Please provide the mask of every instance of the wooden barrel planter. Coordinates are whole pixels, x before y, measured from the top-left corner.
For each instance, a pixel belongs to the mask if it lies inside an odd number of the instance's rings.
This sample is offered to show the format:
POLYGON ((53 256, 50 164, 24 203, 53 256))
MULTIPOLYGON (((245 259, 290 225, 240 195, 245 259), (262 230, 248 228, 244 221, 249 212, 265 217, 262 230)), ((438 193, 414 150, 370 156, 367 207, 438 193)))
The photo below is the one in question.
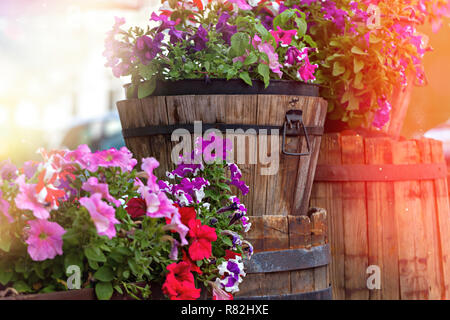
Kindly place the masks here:
MULTIPOLYGON (((261 81, 255 81, 252 88, 240 80, 214 80, 208 83, 203 80, 189 80, 157 85, 154 95, 147 98, 119 101, 117 105, 127 146, 137 159, 154 155, 162 164, 155 173, 162 178, 167 171, 173 169, 171 154, 173 143, 170 136, 175 128, 184 128, 192 132, 194 121, 202 121, 202 129, 216 128, 223 132, 227 129, 243 128, 245 145, 245 164, 235 156, 234 162, 238 164, 242 172, 242 178, 250 188, 250 193, 240 198, 248 209, 254 237, 249 240, 254 242, 256 251, 298 250, 290 253, 295 257, 305 255, 311 259, 320 254, 326 255, 326 246, 309 254, 300 250, 308 250, 312 243, 302 238, 311 239, 311 222, 306 226, 309 201, 327 108, 327 102, 318 96, 318 86, 289 81, 272 81, 266 89, 261 81), (274 175, 262 175, 260 170, 266 167, 257 157, 260 147, 267 157, 278 151, 278 173, 274 175), (264 143, 256 143, 261 129, 266 129, 269 134, 264 143), (273 149, 271 130, 278 130, 274 141, 278 142, 280 151, 273 149), (310 236, 302 235, 302 228, 309 229, 310 236)), ((241 287, 241 297, 246 298, 262 297, 302 298, 298 293, 313 292, 308 298, 323 299, 330 297, 325 265, 311 265, 306 272, 273 265, 271 270, 256 265, 249 266, 250 274, 241 287), (315 273, 322 278, 314 280, 315 273)), ((260 252, 253 261, 259 261, 264 258, 277 259, 277 253, 268 254, 260 252)), ((234 146, 243 132, 231 136, 234 146)))
POLYGON ((311 199, 312 205, 325 208, 328 213, 332 258, 331 271, 334 299, 450 299, 450 211, 446 175, 447 171, 441 142, 429 139, 397 141, 386 137, 373 137, 342 133, 325 135, 323 139, 311 199), (380 273, 380 288, 367 286, 367 280, 373 272, 368 270, 368 266, 378 266, 380 273))
POLYGON ((268 215, 252 218, 252 228, 249 232, 248 239, 253 243, 255 252, 251 260, 246 262, 246 271, 247 275, 235 298, 237 300, 328 300, 332 298, 328 266, 331 259, 327 233, 327 219, 325 209, 311 209, 307 215, 295 216, 282 216, 268 215))
MULTIPOLYGON (((235 161, 240 166, 244 180, 250 188, 251 192, 242 198, 251 216, 276 215, 305 215, 309 207, 309 201, 327 108, 327 102, 318 96, 318 86, 283 80, 272 81, 266 90, 260 81, 254 81, 254 86, 250 87, 240 80, 225 80, 215 79, 207 83, 203 80, 189 80, 158 84, 154 95, 143 99, 131 99, 117 102, 125 143, 137 159, 152 156, 160 160, 160 166, 155 173, 160 177, 165 177, 165 172, 174 168, 171 159, 172 143, 170 135, 175 129, 182 128, 193 132, 193 121, 201 121, 203 130, 214 128, 223 131, 240 128, 245 132, 245 164, 241 164, 235 156, 235 161), (247 133, 249 129, 257 133, 262 129, 279 131, 279 169, 276 175, 261 175, 261 169, 267 167, 258 158, 254 162, 259 150, 256 141, 258 135, 247 133), (283 145, 283 131, 286 127, 286 138, 283 145), (291 153, 304 154, 299 156, 291 153)), ((271 136, 266 136, 267 140, 264 144, 259 143, 259 148, 265 148, 266 155, 273 151, 268 145, 271 136)), ((237 135, 233 136, 233 146, 238 140, 237 135)))

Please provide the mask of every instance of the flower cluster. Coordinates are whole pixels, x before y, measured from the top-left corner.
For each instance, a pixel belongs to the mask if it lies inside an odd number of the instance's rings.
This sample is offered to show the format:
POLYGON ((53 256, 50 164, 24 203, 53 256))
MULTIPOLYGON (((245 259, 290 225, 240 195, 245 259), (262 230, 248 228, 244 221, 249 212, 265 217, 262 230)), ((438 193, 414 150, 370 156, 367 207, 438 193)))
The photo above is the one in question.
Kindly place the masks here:
POLYGON ((170 182, 158 179, 153 172, 160 164, 153 158, 142 159, 140 173, 135 169, 137 162, 127 148, 93 152, 84 144, 73 150, 39 151, 43 158, 42 162, 28 162, 18 169, 9 161, 0 162, 0 285, 12 285, 19 293, 67 290, 66 271, 68 266, 77 265, 83 273, 83 287, 95 286, 97 297, 109 300, 114 290, 122 293, 124 288, 131 296, 148 298, 150 293, 148 285, 143 288, 135 283, 153 281, 164 282, 163 291, 169 299, 198 299, 202 290, 195 285, 202 282, 215 295, 227 289, 226 298, 233 298, 228 293, 237 291, 244 275, 242 263, 225 272, 223 268, 224 263, 237 263, 229 254, 251 256, 252 246, 241 237, 250 227, 245 208, 231 190, 234 185, 237 191, 249 192, 236 165, 224 161, 228 147, 218 136, 198 140, 200 147, 193 151, 191 159, 201 155, 210 162, 201 165, 182 163, 172 172, 168 174, 170 182), (232 171, 228 179, 226 170, 232 171), (226 280, 231 276, 237 281, 226 280), (233 290, 227 290, 232 282, 233 290))
POLYGON ((132 84, 128 93, 140 98, 150 95, 155 88, 155 80, 208 79, 216 78, 241 79, 251 86, 253 79, 263 80, 267 87, 270 79, 287 79, 306 82, 311 82, 316 79, 314 75, 318 65, 311 63, 309 57, 315 45, 310 36, 306 35, 307 28, 305 14, 297 9, 287 9, 269 22, 258 16, 257 9, 264 8, 269 1, 200 1, 182 0, 164 2, 158 13, 152 13, 150 20, 158 26, 144 30, 137 27, 125 31, 119 27, 124 23, 122 19, 116 18, 116 23, 106 38, 104 55, 107 59, 107 66, 111 67, 115 76, 132 75, 132 84))
POLYGON ((311 57, 319 66, 316 76, 316 83, 321 84, 321 95, 328 100, 328 119, 342 121, 352 128, 357 126, 383 128, 390 119, 391 101, 395 93, 403 90, 413 83, 423 86, 426 82, 422 61, 424 54, 431 49, 427 44, 427 36, 417 31, 417 27, 430 20, 436 32, 445 17, 450 17, 450 3, 446 0, 414 0, 410 1, 390 0, 285 0, 272 6, 274 10, 267 10, 260 13, 274 17, 285 10, 294 8, 306 13, 308 29, 306 33, 316 42, 318 51, 311 57))

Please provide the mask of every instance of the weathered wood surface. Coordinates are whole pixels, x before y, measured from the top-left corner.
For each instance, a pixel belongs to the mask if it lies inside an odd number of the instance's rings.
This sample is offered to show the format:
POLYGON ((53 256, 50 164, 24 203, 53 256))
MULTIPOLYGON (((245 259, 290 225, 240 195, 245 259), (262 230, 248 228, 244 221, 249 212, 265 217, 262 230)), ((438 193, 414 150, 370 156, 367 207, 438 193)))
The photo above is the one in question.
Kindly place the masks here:
MULTIPOLYGON (((134 99, 119 101, 117 105, 123 129, 131 129, 151 125, 189 124, 198 121, 209 123, 274 125, 283 126, 286 110, 303 110, 303 119, 305 126, 324 126, 327 107, 326 100, 316 97, 277 95, 183 95, 185 96, 150 97, 143 99, 134 99)), ((283 155, 281 149, 281 132, 277 140, 279 151, 271 144, 271 136, 265 136, 266 140, 249 144, 248 141, 255 141, 259 137, 249 134, 231 136, 234 146, 239 146, 237 136, 240 136, 241 141, 245 141, 245 161, 237 158, 238 150, 234 149, 234 159, 240 167, 243 174, 243 179, 250 188, 251 192, 243 197, 243 201, 252 216, 274 215, 304 215, 307 211, 321 140, 320 136, 310 135, 312 155, 300 157, 283 155), (273 156, 274 151, 279 153, 279 168, 275 175, 262 175, 262 170, 269 166, 257 155, 273 156)), ((165 177, 166 171, 173 169, 174 165, 170 160, 172 147, 177 143, 171 141, 170 136, 156 136, 125 138, 127 146, 138 160, 151 156, 159 160, 160 166, 155 172, 160 177, 165 177)), ((297 152, 306 151, 306 143, 304 137, 287 137, 287 150, 297 152)))
MULTIPOLYGON (((297 216, 271 216, 270 215, 249 217, 252 223, 252 227, 246 237, 253 245, 255 252, 274 251, 290 249, 308 249, 328 243, 327 218, 326 212, 322 209, 312 210, 307 215, 297 216)), ((237 297, 252 296, 259 296, 293 294, 322 290, 330 287, 330 280, 328 274, 328 266, 321 266, 314 268, 300 270, 264 273, 255 273, 247 274, 245 281, 245 285, 241 286, 237 297)))
MULTIPOLYGON (((311 205, 325 208, 328 213, 330 228, 330 238, 333 260, 331 264, 331 279, 335 299, 450 299, 449 289, 450 275, 449 266, 450 244, 450 217, 448 189, 445 177, 440 179, 416 180, 408 180, 390 182, 379 181, 352 182, 343 180, 340 182, 316 181, 313 187, 311 198, 311 205), (367 288, 367 280, 370 274, 366 274, 366 268, 371 265, 380 267, 381 285, 380 290, 367 288)), ((444 160, 441 142, 429 139, 400 141, 379 137, 363 137, 348 133, 342 134, 328 134, 324 135, 318 164, 338 165, 349 163, 374 165, 393 164, 443 164, 444 160)))

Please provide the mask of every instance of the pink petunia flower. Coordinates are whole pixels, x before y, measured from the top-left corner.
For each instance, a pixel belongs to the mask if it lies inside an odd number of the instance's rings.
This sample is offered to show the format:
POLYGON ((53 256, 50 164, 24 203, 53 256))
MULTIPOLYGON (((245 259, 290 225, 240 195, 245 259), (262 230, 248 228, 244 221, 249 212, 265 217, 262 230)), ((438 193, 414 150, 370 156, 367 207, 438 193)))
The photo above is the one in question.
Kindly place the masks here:
POLYGON ((14 219, 10 216, 9 212, 9 208, 10 206, 9 202, 3 199, 2 198, 2 190, 0 190, 0 213, 7 219, 9 223, 13 223, 14 221, 14 219))
POLYGON ((110 202, 112 203, 117 207, 121 206, 121 202, 110 195, 109 191, 108 184, 104 183, 99 183, 98 179, 95 177, 90 177, 87 181, 83 183, 82 188, 84 190, 91 193, 92 194, 96 193, 100 193, 103 199, 105 199, 110 202))
POLYGON ((144 170, 148 176, 147 185, 150 189, 150 191, 155 192, 159 191, 159 187, 157 183, 157 177, 153 174, 153 170, 159 166, 159 163, 155 158, 151 157, 150 158, 146 158, 142 159, 142 170, 144 170))
POLYGON ((16 180, 17 185, 18 183, 19 188, 19 192, 15 199, 15 203, 18 208, 24 210, 31 210, 36 218, 41 219, 48 219, 50 215, 49 212, 43 204, 39 202, 36 191, 36 184, 27 184, 25 181, 25 176, 21 175, 16 180))
POLYGON ((99 193, 95 193, 90 197, 84 197, 80 199, 80 203, 88 210, 95 225, 99 235, 106 235, 110 239, 116 236, 116 232, 115 225, 120 223, 115 217, 115 209, 103 201, 101 200, 103 196, 99 193))
POLYGON ((119 150, 113 148, 106 150, 99 151, 93 154, 92 155, 92 159, 89 170, 94 172, 97 171, 98 167, 120 167, 124 171, 131 171, 137 163, 137 160, 133 158, 132 153, 125 147, 123 147, 119 150))
POLYGON ((269 67, 271 71, 279 75, 280 79, 283 75, 280 69, 282 66, 279 61, 278 59, 278 55, 279 54, 275 53, 275 50, 272 45, 267 42, 263 43, 262 42, 261 38, 257 35, 255 35, 252 40, 252 45, 260 51, 266 54, 269 60, 269 67))
POLYGON ((66 232, 58 223, 39 219, 27 221, 30 227, 28 232, 29 236, 25 242, 29 245, 27 250, 33 261, 42 261, 48 259, 53 259, 57 255, 62 255, 63 253, 62 247, 63 243, 62 237, 66 232))
POLYGON ((83 144, 78 146, 75 150, 67 152, 64 157, 65 160, 69 162, 76 163, 81 166, 81 168, 90 170, 90 162, 92 161, 91 152, 90 148, 85 144, 83 144))
POLYGON ((293 36, 294 38, 297 33, 298 32, 295 30, 282 30, 278 25, 276 31, 274 30, 270 31, 270 32, 275 39, 277 45, 277 47, 281 41, 281 46, 286 46, 291 44, 293 36))

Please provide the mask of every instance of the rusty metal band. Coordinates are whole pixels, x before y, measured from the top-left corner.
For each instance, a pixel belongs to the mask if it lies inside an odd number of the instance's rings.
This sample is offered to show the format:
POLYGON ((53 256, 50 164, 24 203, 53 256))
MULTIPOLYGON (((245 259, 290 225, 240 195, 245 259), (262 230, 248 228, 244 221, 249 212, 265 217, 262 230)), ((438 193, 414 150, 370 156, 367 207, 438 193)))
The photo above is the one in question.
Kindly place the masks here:
POLYGON ((396 181, 432 180, 447 178, 447 169, 445 163, 424 163, 422 164, 382 164, 378 165, 366 164, 336 165, 317 165, 315 176, 315 181, 324 182, 360 182, 375 181, 379 182, 396 181))
POLYGON ((330 262, 330 249, 328 244, 316 246, 309 249, 294 249, 274 251, 259 252, 254 254, 250 260, 245 260, 246 273, 265 273, 297 270, 308 269, 328 265, 330 262))
MULTIPOLYGON (((171 135, 176 129, 181 129, 187 130, 191 134, 195 133, 195 129, 194 124, 175 124, 171 125, 155 125, 136 128, 129 128, 122 131, 124 138, 128 138, 157 135, 171 135)), ((260 130, 266 130, 265 134, 270 135, 272 134, 271 130, 277 130, 276 135, 283 131, 283 126, 270 125, 236 124, 229 124, 221 123, 209 124, 201 123, 202 133, 208 130, 213 129, 219 130, 223 133, 227 133, 227 130, 242 130, 245 135, 253 133, 245 131, 254 129, 257 134, 261 134, 260 130)), ((306 132, 310 135, 321 136, 324 132, 324 128, 319 126, 310 126, 306 128, 306 132)), ((300 136, 304 135, 304 131, 296 128, 287 129, 286 136, 300 136)), ((240 134, 240 132, 233 132, 233 134, 240 134)))
POLYGON ((329 287, 325 289, 309 292, 300 293, 294 294, 272 295, 264 296, 253 296, 245 297, 247 296, 239 297, 234 297, 235 300, 332 300, 332 289, 333 288, 329 287))

